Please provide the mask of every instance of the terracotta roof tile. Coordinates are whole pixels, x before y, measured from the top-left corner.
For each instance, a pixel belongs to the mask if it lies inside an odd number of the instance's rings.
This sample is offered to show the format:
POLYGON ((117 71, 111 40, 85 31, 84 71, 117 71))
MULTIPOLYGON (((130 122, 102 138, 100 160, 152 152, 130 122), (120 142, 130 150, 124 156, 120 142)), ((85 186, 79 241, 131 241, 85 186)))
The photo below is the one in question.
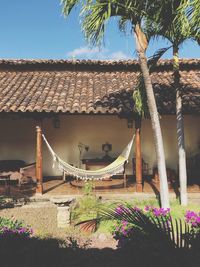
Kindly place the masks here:
MULTIPOLYGON (((36 112, 89 113, 103 113, 118 114, 122 112, 131 112, 134 104, 132 100, 132 93, 137 83, 137 78, 139 74, 139 66, 137 61, 90 61, 80 60, 73 61, 55 60, 0 60, 0 112, 36 112)), ((175 93, 173 87, 172 64, 172 60, 161 60, 151 76, 160 113, 175 113, 175 93)), ((181 81, 183 93, 183 101, 185 112, 196 112, 200 113, 200 60, 196 59, 181 60, 181 81)))

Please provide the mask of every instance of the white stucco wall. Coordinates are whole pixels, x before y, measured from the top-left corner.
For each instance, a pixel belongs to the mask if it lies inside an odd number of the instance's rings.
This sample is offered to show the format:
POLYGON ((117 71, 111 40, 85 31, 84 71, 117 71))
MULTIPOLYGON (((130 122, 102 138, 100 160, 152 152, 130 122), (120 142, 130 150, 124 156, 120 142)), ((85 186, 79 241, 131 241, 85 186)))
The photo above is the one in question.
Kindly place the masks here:
MULTIPOLYGON (((72 164, 78 166, 79 162, 79 157, 78 142, 86 143, 90 148, 88 152, 84 152, 83 157, 101 157, 105 154, 100 150, 103 143, 108 142, 112 144, 113 149, 110 155, 114 157, 120 153, 126 145, 130 139, 134 129, 128 129, 126 120, 118 118, 114 116, 81 116, 83 115, 67 116, 60 116, 60 129, 55 129, 53 125, 52 119, 45 119, 43 122, 43 130, 50 143, 60 157, 72 164)), ((35 130, 36 122, 31 119, 1 119, 0 142, 0 159, 22 159, 28 163, 35 162, 35 130)), ((161 121, 167 166, 176 169, 178 156, 177 151, 176 128, 176 121, 175 116, 163 116, 161 121)), ((186 148, 188 153, 193 154, 199 152, 200 136, 200 116, 185 116, 185 128, 186 148)), ((155 156, 151 125, 150 120, 144 120, 142 124, 142 152, 144 160, 149 163, 150 168, 157 163, 155 156)), ((59 175, 57 168, 51 170, 52 160, 45 146, 43 146, 43 171, 44 175, 59 175)), ((129 164, 128 173, 132 172, 131 164, 129 164)), ((134 151, 131 153, 134 155, 134 151)))

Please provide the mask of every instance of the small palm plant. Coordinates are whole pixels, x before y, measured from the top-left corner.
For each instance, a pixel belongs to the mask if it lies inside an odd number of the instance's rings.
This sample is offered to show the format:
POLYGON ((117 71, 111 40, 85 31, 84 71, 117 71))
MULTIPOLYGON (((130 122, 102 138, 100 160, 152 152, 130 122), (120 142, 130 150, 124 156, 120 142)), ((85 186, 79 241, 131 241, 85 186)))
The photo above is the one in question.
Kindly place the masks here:
POLYGON ((146 206, 144 210, 136 207, 132 207, 129 203, 125 205, 114 206, 103 208, 98 211, 98 215, 95 219, 91 220, 84 221, 77 224, 78 225, 84 224, 84 228, 91 227, 94 223, 97 225, 103 221, 114 221, 116 222, 114 231, 113 232, 117 239, 120 241, 120 239, 127 239, 127 241, 131 241, 134 239, 134 235, 139 232, 144 236, 148 237, 148 240, 154 243, 156 242, 159 246, 168 250, 181 249, 192 249, 192 245, 194 244, 194 240, 200 239, 200 231, 197 230, 198 222, 199 218, 197 214, 193 217, 191 217, 192 212, 187 212, 186 217, 186 221, 181 220, 173 219, 170 214, 170 209, 156 208, 146 206))
POLYGON ((111 206, 107 208, 100 209, 95 219, 82 222, 77 225, 83 225, 85 229, 97 226, 103 221, 111 221, 115 223, 113 234, 114 237, 118 242, 120 257, 126 261, 135 262, 137 266, 182 266, 191 266, 191 261, 193 266, 200 266, 200 259, 199 255, 200 243, 200 213, 196 213, 188 211, 186 214, 186 221, 174 219, 172 219, 169 209, 147 207, 143 210, 129 205, 121 205, 119 206, 111 206))

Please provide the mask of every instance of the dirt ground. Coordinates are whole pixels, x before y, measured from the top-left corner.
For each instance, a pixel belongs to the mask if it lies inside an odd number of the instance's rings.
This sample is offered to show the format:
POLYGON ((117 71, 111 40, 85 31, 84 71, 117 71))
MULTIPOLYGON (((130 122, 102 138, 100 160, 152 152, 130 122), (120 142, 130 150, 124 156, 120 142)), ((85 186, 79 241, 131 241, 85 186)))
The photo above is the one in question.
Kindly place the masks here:
POLYGON ((38 203, 36 204, 30 204, 19 207, 12 208, 0 210, 0 217, 10 218, 18 220, 23 221, 25 225, 29 226, 33 229, 34 235, 38 236, 42 238, 49 237, 56 238, 64 240, 69 240, 68 242, 72 242, 70 240, 77 240, 78 245, 90 247, 95 248, 111 248, 115 249, 117 245, 116 241, 112 237, 110 234, 98 233, 90 234, 79 230, 78 226, 77 228, 71 227, 62 229, 57 227, 57 208, 54 204, 50 203, 38 203))

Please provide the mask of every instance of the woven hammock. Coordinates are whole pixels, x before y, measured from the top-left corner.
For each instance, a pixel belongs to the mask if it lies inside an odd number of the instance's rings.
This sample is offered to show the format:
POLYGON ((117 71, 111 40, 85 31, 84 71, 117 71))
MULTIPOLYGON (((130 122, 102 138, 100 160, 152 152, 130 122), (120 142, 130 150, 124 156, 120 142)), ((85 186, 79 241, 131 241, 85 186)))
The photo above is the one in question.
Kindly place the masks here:
POLYGON ((95 179, 100 180, 105 178, 109 176, 109 177, 119 173, 123 172, 124 168, 124 165, 128 160, 133 143, 134 139, 134 135, 133 137, 121 154, 120 154, 116 160, 107 166, 98 170, 86 170, 77 168, 69 164, 61 159, 54 151, 43 134, 42 136, 53 158, 54 163, 53 166, 54 168, 54 164, 57 163, 59 170, 60 170, 79 179, 86 180, 91 180, 95 179))

